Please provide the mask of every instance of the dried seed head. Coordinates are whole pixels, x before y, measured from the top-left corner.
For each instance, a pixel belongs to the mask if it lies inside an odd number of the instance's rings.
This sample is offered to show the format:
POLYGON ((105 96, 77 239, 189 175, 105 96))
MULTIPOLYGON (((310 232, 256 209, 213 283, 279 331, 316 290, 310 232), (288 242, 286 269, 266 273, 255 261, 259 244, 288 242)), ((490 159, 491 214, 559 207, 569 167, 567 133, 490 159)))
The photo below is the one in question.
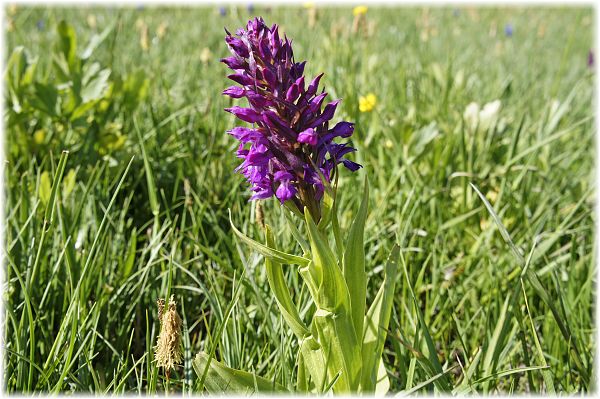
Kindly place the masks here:
POLYGON ((163 367, 168 370, 174 369, 176 365, 181 363, 182 359, 182 348, 181 337, 182 321, 176 309, 176 303, 173 294, 169 301, 168 308, 165 312, 165 302, 162 298, 157 301, 159 318, 161 326, 160 332, 155 350, 155 358, 158 366, 163 367))

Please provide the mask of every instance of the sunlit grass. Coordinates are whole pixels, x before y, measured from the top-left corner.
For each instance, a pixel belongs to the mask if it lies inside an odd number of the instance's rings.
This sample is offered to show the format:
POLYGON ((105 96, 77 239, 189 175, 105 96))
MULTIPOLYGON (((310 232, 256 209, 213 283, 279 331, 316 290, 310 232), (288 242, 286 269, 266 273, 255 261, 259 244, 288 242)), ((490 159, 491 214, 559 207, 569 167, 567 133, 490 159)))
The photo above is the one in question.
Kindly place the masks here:
MULTIPOLYGON (((293 40, 296 59, 307 60, 307 76, 325 72, 329 95, 341 99, 338 118, 356 122, 355 160, 366 167, 357 174, 340 174, 340 224, 347 229, 359 207, 357 193, 366 172, 369 176, 371 197, 366 229, 370 300, 380 284, 384 262, 394 243, 400 244, 406 272, 400 272, 384 356, 393 391, 440 391, 440 378, 449 380, 453 393, 583 392, 592 388, 594 263, 593 173, 594 157, 593 70, 587 66, 593 31, 591 8, 387 8, 370 6, 357 24, 350 5, 338 8, 319 8, 311 18, 310 8, 225 7, 224 17, 218 7, 66 8, 7 8, 7 59, 19 45, 38 61, 30 83, 19 94, 26 105, 18 112, 5 83, 5 191, 4 380, 7 391, 157 392, 165 390, 165 377, 152 358, 159 330, 156 300, 174 295, 183 323, 184 364, 170 375, 169 390, 192 392, 198 385, 191 363, 197 352, 215 350, 216 359, 233 368, 252 371, 285 387, 294 387, 298 347, 269 292, 262 258, 235 240, 226 211, 230 207, 237 226, 250 237, 263 237, 243 178, 234 173, 236 143, 223 132, 235 123, 222 109, 231 103, 220 94, 227 85, 226 68, 217 60, 227 54, 223 26, 234 30, 253 15, 262 15, 268 23, 278 23, 293 40), (73 26, 80 55, 94 34, 108 33, 88 60, 111 72, 106 81, 111 84, 79 121, 69 121, 63 113, 50 117, 35 100, 41 85, 60 90, 55 61, 60 53, 57 26, 63 20, 73 26), (554 315, 541 290, 522 271, 533 270, 556 307, 554 315), (497 99, 501 105, 487 126, 489 114, 482 110, 497 99), (376 97, 368 112, 360 112, 360 98, 376 97), (436 356, 445 374, 438 374, 430 361, 436 356), (566 340, 561 325, 571 333, 572 341, 566 340), (436 353, 426 343, 429 334, 436 353)), ((264 202, 263 215, 290 253, 298 253, 277 201, 264 202)), ((292 266, 286 276, 299 304, 309 303, 292 266)), ((312 310, 300 305, 301 315, 312 310)))

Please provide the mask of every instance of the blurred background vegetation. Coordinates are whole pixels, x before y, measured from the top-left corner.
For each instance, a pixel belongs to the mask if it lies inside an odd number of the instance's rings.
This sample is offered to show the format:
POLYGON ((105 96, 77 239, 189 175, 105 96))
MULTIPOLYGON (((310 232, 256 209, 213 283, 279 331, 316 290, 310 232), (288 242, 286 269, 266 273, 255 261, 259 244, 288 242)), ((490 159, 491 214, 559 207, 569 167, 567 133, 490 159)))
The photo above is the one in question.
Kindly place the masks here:
MULTIPOLYGON (((393 391, 433 392, 435 375, 427 360, 436 355, 453 383, 453 392, 582 392, 591 389, 595 328, 592 314, 594 297, 594 87, 593 12, 592 8, 372 7, 358 18, 350 7, 271 7, 250 4, 237 6, 94 8, 5 6, 6 71, 4 77, 5 202, 4 217, 4 381, 7 391, 157 392, 164 389, 163 372, 155 367, 152 350, 157 334, 156 300, 174 293, 184 322, 185 362, 172 377, 170 389, 190 393, 197 387, 190 359, 213 342, 218 342, 216 357, 231 367, 254 371, 285 386, 293 386, 297 348, 268 290, 261 258, 233 239, 226 213, 230 207, 235 223, 252 238, 263 236, 243 178, 236 174, 235 142, 224 132, 236 123, 223 109, 231 103, 220 94, 228 85, 226 68, 218 60, 227 54, 223 27, 233 31, 257 14, 276 24, 292 39, 296 60, 307 60, 307 76, 325 72, 324 85, 332 98, 342 98, 337 118, 355 121, 356 161, 365 166, 359 174, 340 174, 341 228, 347 228, 359 205, 355 189, 368 173, 372 194, 366 235, 371 298, 381 279, 382 264, 395 241, 401 245, 409 272, 399 280, 385 356, 393 391), (542 281, 542 290, 519 278, 522 266, 512 252, 519 251, 542 281), (469 182, 474 184, 486 197, 506 229, 499 228, 469 182), (428 353, 424 333, 431 334, 438 353, 428 353), (233 310, 221 334, 217 334, 230 303, 233 310), (363 96, 372 105, 358 109, 363 96), (422 311, 426 325, 418 323, 417 312, 422 311), (500 231, 514 242, 512 250, 500 231), (413 302, 408 283, 418 296, 413 302)), ((294 251, 278 202, 264 202, 265 219, 279 233, 278 242, 294 251)), ((311 312, 294 268, 286 275, 303 312, 311 312)))

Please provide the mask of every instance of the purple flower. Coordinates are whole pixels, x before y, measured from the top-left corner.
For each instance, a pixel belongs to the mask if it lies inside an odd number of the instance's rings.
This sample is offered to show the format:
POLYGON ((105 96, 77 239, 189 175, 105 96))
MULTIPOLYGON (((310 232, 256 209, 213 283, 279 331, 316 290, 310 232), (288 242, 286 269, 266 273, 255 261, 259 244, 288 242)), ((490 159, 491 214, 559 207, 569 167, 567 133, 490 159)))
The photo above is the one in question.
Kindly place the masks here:
POLYGON ((219 6, 219 12, 220 16, 222 16, 223 17, 227 15, 227 9, 225 7, 221 6, 220 8, 219 6))
POLYGON ((313 128, 309 128, 298 134, 298 139, 297 139, 299 143, 309 144, 312 146, 316 146, 318 142, 318 136, 316 132, 313 128))
POLYGON ((253 127, 235 127, 227 132, 241 143, 236 155, 244 161, 235 169, 246 177, 254 194, 250 199, 265 199, 276 195, 281 203, 289 201, 301 212, 306 208, 316 220, 320 219, 320 203, 326 187, 330 184, 339 163, 353 172, 362 167, 344 157, 356 150, 348 143, 335 143, 334 139, 351 137, 354 130, 354 123, 342 121, 330 126, 340 100, 326 102, 327 93, 318 89, 323 73, 310 80, 305 79, 304 72, 305 62, 295 62, 291 42, 287 37, 280 38, 277 25, 267 27, 262 18, 255 18, 247 23, 246 29, 239 29, 234 36, 228 30, 225 40, 233 56, 220 60, 235 72, 227 77, 239 85, 224 89, 223 94, 235 99, 245 97, 249 104, 248 108, 235 106, 225 109, 244 122, 251 123, 253 127))
POLYGON ((513 26, 511 23, 507 23, 509 24, 506 24, 504 29, 505 35, 505 36, 510 37, 512 37, 514 30, 513 26))
POLYGON ((594 52, 591 50, 590 49, 588 53, 587 64, 589 68, 593 68, 594 67, 594 63, 595 59, 594 56, 594 52))

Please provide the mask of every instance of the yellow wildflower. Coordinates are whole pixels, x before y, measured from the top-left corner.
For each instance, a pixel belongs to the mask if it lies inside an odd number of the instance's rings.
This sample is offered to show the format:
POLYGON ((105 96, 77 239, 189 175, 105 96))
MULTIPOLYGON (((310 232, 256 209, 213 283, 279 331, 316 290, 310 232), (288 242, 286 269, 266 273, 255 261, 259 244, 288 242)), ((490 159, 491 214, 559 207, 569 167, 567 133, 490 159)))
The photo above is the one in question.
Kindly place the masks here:
POLYGON ((373 93, 370 93, 365 96, 363 96, 359 97, 359 108, 360 112, 370 112, 374 109, 377 102, 377 98, 376 97, 373 93))
POLYGON ((314 2, 305 2, 303 5, 304 8, 307 9, 311 9, 315 8, 314 2))
POLYGON ((369 7, 365 6, 355 6, 353 10, 353 15, 355 16, 367 14, 366 13, 369 7))
POLYGON ((34 138, 34 142, 39 145, 43 143, 45 140, 46 134, 44 130, 42 129, 38 129, 40 130, 35 131, 33 138, 34 138))

